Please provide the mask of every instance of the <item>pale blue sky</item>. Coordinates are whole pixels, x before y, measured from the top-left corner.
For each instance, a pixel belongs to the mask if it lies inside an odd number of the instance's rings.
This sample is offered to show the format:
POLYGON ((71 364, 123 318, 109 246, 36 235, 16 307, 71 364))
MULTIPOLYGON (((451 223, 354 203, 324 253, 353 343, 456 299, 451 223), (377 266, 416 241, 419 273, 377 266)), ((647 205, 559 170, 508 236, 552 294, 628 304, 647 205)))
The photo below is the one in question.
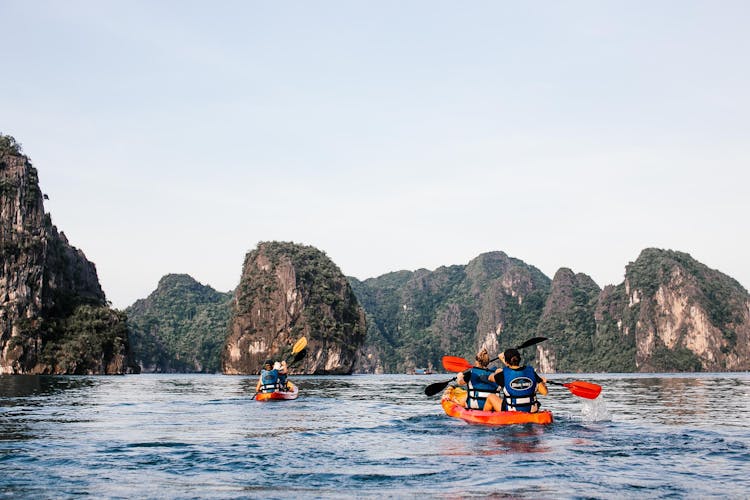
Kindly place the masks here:
POLYGON ((298 2, 66 1, 0 0, 2 61, 0 81, 0 131, 15 136, 38 169, 53 221, 97 266, 101 284, 114 306, 124 308, 153 291, 164 273, 185 273, 224 292, 237 286, 245 253, 264 240, 296 241, 323 249, 347 275, 363 279, 392 271, 463 264, 485 251, 501 250, 552 275, 562 266, 590 275, 600 286, 622 282, 625 267, 646 246, 680 250, 750 286, 748 218, 750 169, 750 2, 571 1, 567 2, 343 1, 298 2))

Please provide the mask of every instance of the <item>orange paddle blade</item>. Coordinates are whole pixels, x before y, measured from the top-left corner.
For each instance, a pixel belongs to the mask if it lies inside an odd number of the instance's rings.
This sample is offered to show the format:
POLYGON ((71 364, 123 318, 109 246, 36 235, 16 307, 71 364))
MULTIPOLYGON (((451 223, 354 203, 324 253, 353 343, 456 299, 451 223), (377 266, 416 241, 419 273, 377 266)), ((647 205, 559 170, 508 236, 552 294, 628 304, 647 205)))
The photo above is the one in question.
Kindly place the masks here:
POLYGON ((588 399, 596 399, 599 395, 601 393, 602 387, 593 383, 582 381, 573 381, 573 382, 561 384, 569 389, 571 393, 577 396, 588 399))
POLYGON ((442 361, 443 367, 447 370, 453 372, 462 372, 472 367, 472 364, 463 358, 452 356, 443 356, 442 361))

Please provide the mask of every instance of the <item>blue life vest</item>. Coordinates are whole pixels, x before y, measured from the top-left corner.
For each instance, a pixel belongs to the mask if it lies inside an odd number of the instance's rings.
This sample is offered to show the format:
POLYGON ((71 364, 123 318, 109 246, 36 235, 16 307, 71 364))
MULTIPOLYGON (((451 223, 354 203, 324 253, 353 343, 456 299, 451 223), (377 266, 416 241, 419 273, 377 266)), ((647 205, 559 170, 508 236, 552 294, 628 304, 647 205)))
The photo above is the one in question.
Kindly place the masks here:
POLYGON ((467 382, 468 389, 467 393, 466 408, 483 410, 487 398, 491 393, 496 393, 499 386, 495 383, 488 380, 488 378, 495 370, 491 368, 486 369, 472 366, 469 379, 467 382))
POLYGON ((506 366, 503 369, 504 384, 503 389, 503 410, 508 411, 514 411, 531 412, 533 404, 538 403, 536 396, 536 390, 537 384, 535 371, 532 366, 527 365, 516 370, 506 366))
POLYGON ((281 390, 287 390, 287 378, 288 374, 286 373, 278 373, 278 384, 281 390))
POLYGON ((278 382, 279 376, 278 371, 274 369, 268 370, 263 369, 261 372, 261 384, 260 392, 264 393, 275 392, 278 388, 278 382))

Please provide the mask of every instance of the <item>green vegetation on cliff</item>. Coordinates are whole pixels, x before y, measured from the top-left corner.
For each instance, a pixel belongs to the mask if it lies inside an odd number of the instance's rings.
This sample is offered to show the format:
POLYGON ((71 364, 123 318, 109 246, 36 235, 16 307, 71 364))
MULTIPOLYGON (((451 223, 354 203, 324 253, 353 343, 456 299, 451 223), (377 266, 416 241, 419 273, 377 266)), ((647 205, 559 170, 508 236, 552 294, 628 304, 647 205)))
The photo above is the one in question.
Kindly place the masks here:
POLYGON ((21 153, 21 146, 13 137, 0 134, 0 281, 0 308, 2 312, 0 326, 0 362, 5 370, 15 373, 92 374, 106 373, 113 374, 128 371, 127 361, 128 349, 126 321, 123 314, 110 308, 99 283, 94 264, 88 261, 83 252, 71 246, 65 237, 52 223, 51 217, 44 209, 38 174, 28 158, 21 153))
MULTIPOLYGON (((625 270, 632 296, 625 283, 600 289, 588 276, 562 268, 551 282, 538 270, 500 252, 492 252, 479 256, 467 265, 412 272, 404 271, 362 281, 351 279, 352 285, 368 315, 368 337, 366 346, 378 354, 380 366, 387 372, 404 372, 416 366, 433 366, 440 370, 440 356, 456 355, 472 359, 476 348, 495 339, 498 351, 535 336, 544 336, 550 339, 542 346, 554 370, 560 372, 604 372, 721 370, 746 366, 746 343, 748 328, 747 312, 748 294, 735 280, 696 261, 687 254, 667 250, 647 249, 625 270), (699 343, 707 346, 701 354, 690 349, 686 339, 706 335, 699 343), (659 337, 669 331, 677 331, 677 339, 668 349, 659 337), (655 296, 660 289, 675 302, 658 305, 655 296), (710 327, 701 322, 703 317, 709 318, 710 327), (711 328, 719 332, 717 340, 711 328)), ((527 361, 534 362, 534 349, 524 352, 527 361)))
POLYGON ((555 353, 557 370, 564 372, 586 371, 592 363, 596 347, 594 334, 596 329, 594 313, 600 291, 597 285, 587 276, 582 274, 574 275, 570 269, 560 269, 553 280, 551 291, 546 301, 546 306, 538 327, 538 334, 553 339, 545 348, 555 353))
POLYGON ((578 371, 595 372, 614 372, 625 373, 637 371, 636 360, 635 327, 638 313, 628 306, 628 300, 623 283, 617 286, 608 286, 600 293, 597 305, 597 310, 594 314, 596 328, 592 341, 593 349, 586 363, 578 371))
MULTIPOLYGON (((247 255, 253 263, 237 290, 237 301, 243 311, 255 304, 254 323, 245 325, 253 338, 275 324, 274 314, 291 306, 283 297, 292 289, 299 292, 305 318, 291 317, 303 311, 296 306, 289 319, 290 338, 296 339, 309 329, 318 339, 348 344, 356 337, 350 331, 357 322, 358 303, 366 311, 367 333, 356 370, 370 372, 402 373, 416 367, 431 367, 440 371, 442 355, 457 355, 472 360, 476 349, 483 344, 492 346, 493 354, 538 335, 550 338, 542 346, 553 356, 555 372, 695 371, 705 369, 702 359, 682 344, 668 349, 659 339, 655 340, 645 365, 637 365, 637 332, 658 331, 657 320, 667 312, 654 308, 653 295, 663 286, 688 304, 698 305, 730 347, 720 351, 740 352, 743 327, 742 308, 747 304, 748 294, 736 281, 693 260, 689 255, 677 252, 648 249, 625 270, 631 292, 637 289, 638 301, 628 295, 626 283, 600 289, 588 276, 561 269, 552 281, 537 269, 500 252, 485 253, 464 266, 441 267, 435 270, 399 271, 363 281, 347 278, 356 300, 342 300, 345 284, 336 278, 341 271, 323 253, 313 248, 288 243, 268 242, 262 244, 262 257, 256 250, 247 255), (287 273, 292 268, 296 283, 282 285, 278 273, 287 273), (290 261, 291 267, 278 265, 290 261)), ((140 362, 164 370, 183 371, 196 370, 183 360, 200 357, 187 351, 187 346, 203 345, 205 359, 210 351, 216 361, 230 308, 229 294, 207 293, 203 299, 185 299, 205 287, 187 279, 182 287, 174 286, 168 300, 152 300, 146 316, 138 317, 136 305, 128 311, 140 362), (214 327, 199 328, 195 318, 208 316, 190 301, 211 304, 214 327), (179 356, 165 354, 165 343, 176 344, 183 342, 179 356), (204 342, 205 331, 217 334, 210 345, 204 342), (143 332, 161 332, 157 337, 143 332)), ((535 364, 535 348, 523 351, 526 360, 535 364)), ((216 366, 205 360, 203 367, 216 366)))
POLYGON ((22 147, 20 143, 18 143, 14 137, 9 135, 5 135, 0 131, 0 155, 7 154, 18 156, 22 155, 22 147))
POLYGON ((127 371, 124 366, 117 366, 108 371, 108 364, 117 363, 117 355, 127 351, 128 330, 125 313, 107 307, 83 304, 75 307, 71 313, 59 319, 54 318, 46 322, 49 333, 42 355, 42 361, 55 367, 55 373, 78 374, 120 373, 127 371))
MULTIPOLYGON (((708 313, 710 322, 721 330, 727 344, 724 348, 725 353, 733 350, 737 342, 736 331, 731 327, 742 321, 742 315, 744 304, 742 298, 747 296, 747 291, 735 280, 698 262, 687 253, 650 248, 642 251, 638 259, 627 266, 626 274, 632 289, 637 289, 647 297, 652 297, 661 285, 668 283, 675 272, 681 271, 688 279, 688 285, 691 289, 691 298, 708 313)), ((686 365, 682 361, 679 366, 686 365)))
POLYGON ((348 281, 336 264, 323 252, 313 247, 289 242, 259 242, 257 248, 247 253, 244 261, 241 280, 237 288, 230 335, 227 339, 222 356, 223 373, 236 374, 256 373, 263 360, 268 358, 279 359, 301 337, 306 337, 308 355, 292 369, 305 374, 347 374, 353 371, 365 338, 365 314, 358 302, 348 281))
MULTIPOLYGON (((348 342, 359 320, 359 309, 357 300, 337 266, 325 253, 314 247, 287 242, 272 241, 259 243, 259 249, 248 254, 246 261, 252 261, 260 251, 268 259, 275 270, 283 259, 289 259, 294 270, 297 288, 304 294, 306 324, 312 331, 321 334, 321 340, 331 340, 337 342, 348 342)), ((276 286, 275 277, 265 272, 252 272, 252 280, 245 280, 240 284, 237 304, 239 310, 246 310, 251 307, 253 300, 268 301, 276 286)), ((303 333, 300 329, 303 323, 292 326, 291 336, 298 339, 303 333)))
POLYGON ((169 372, 199 372, 214 373, 220 371, 220 353, 227 335, 232 292, 221 293, 208 286, 202 285, 189 276, 172 274, 161 279, 156 290, 147 298, 138 301, 126 309, 131 334, 130 339, 135 360, 144 371, 169 372))
MULTIPOLYGON (((420 270, 413 272, 403 271, 361 281, 350 279, 353 288, 368 315, 368 335, 366 346, 377 353, 384 372, 405 372, 417 367, 432 367, 441 371, 441 358, 445 355, 458 355, 472 360, 479 345, 496 340, 499 349, 510 347, 534 336, 549 287, 549 279, 537 269, 500 252, 492 252, 480 256, 465 266, 458 265, 438 268, 434 271, 420 270)), ((526 353, 528 361, 534 359, 533 349, 526 353)))

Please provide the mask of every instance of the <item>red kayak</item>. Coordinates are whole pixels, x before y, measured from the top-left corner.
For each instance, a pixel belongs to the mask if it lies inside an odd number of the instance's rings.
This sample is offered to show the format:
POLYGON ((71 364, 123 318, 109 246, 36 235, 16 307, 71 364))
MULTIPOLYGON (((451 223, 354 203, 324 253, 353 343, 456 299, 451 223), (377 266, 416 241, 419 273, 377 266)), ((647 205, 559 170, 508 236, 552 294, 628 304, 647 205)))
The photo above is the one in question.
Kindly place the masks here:
POLYGON ((260 401, 283 400, 295 400, 298 396, 298 387, 290 382, 287 382, 288 390, 283 391, 279 390, 273 392, 263 393, 255 393, 255 400, 260 401))
POLYGON ((534 413, 514 411, 486 411, 469 409, 465 408, 466 394, 466 390, 458 387, 448 387, 445 391, 441 400, 441 404, 446 414, 449 416, 460 419, 473 424, 481 424, 495 426, 530 423, 539 424, 550 424, 553 420, 553 414, 549 411, 541 411, 534 413))

